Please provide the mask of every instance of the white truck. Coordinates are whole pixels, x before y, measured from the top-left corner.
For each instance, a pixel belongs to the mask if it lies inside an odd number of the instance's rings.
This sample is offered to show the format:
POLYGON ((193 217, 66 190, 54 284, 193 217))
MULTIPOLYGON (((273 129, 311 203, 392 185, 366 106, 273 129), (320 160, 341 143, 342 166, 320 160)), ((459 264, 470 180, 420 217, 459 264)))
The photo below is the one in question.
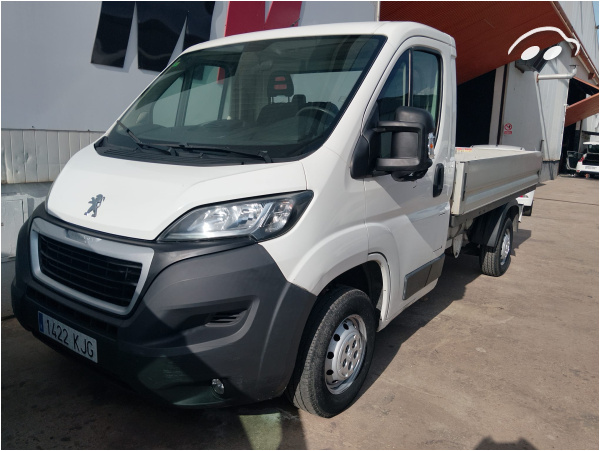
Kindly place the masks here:
POLYGON ((164 70, 99 140, 75 154, 53 185, 45 205, 40 206, 20 231, 12 293, 14 312, 22 325, 47 344, 127 384, 131 388, 178 406, 225 405, 269 399, 286 393, 296 406, 326 418, 346 410, 356 397, 370 367, 377 332, 437 284, 446 254, 457 256, 466 243, 479 247, 482 272, 496 277, 509 267, 518 196, 536 187, 541 165, 541 153, 512 148, 488 146, 454 148, 456 103, 455 44, 451 36, 421 24, 373 22, 290 28, 217 39, 189 48, 164 70))

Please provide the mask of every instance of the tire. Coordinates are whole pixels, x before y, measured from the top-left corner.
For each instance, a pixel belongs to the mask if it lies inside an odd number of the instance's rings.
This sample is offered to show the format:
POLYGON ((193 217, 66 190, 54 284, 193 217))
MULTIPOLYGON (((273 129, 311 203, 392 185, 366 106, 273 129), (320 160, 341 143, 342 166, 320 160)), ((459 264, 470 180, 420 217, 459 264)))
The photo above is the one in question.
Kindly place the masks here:
POLYGON ((370 300, 364 292, 345 286, 338 286, 323 295, 317 302, 317 306, 310 316, 302 338, 294 372, 286 390, 287 397, 295 406, 308 412, 328 419, 342 412, 353 403, 364 382, 372 360, 376 328, 375 312, 370 300))
POLYGON ((533 204, 530 206, 524 206, 523 211, 523 216, 532 216, 533 204))
POLYGON ((492 247, 482 246, 480 256, 480 264, 482 273, 494 277, 498 277, 504 274, 510 265, 513 240, 513 236, 512 219, 506 219, 502 228, 500 238, 496 246, 492 247))

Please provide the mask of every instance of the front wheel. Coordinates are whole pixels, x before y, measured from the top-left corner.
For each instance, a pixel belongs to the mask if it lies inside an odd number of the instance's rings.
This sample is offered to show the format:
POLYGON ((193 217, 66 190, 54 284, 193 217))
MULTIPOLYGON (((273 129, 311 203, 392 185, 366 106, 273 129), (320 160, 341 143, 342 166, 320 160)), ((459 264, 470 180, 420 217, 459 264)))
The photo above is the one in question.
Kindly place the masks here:
POLYGON ((482 246, 480 256, 480 265, 483 273, 490 276, 498 277, 504 274, 509 267, 511 258, 513 235, 512 219, 506 219, 501 230, 501 235, 500 239, 495 247, 482 246))
POLYGON ((366 377, 373 355, 376 325, 375 312, 370 300, 363 291, 344 286, 339 286, 322 295, 316 310, 311 313, 302 339, 294 373, 286 392, 288 397, 297 407, 322 417, 330 418, 344 411, 355 399, 366 377))

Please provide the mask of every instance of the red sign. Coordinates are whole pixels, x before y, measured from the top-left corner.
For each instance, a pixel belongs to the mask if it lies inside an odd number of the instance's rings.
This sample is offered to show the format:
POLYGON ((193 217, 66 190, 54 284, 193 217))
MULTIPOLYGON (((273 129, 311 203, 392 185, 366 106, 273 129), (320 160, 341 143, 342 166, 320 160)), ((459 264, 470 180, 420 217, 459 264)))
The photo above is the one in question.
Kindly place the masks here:
POLYGON ((225 29, 225 36, 230 36, 242 33, 297 26, 300 16, 302 1, 272 1, 270 7, 266 20, 265 19, 265 7, 266 3, 263 1, 229 1, 225 29))
POLYGON ((512 129, 513 127, 511 123, 506 123, 504 126, 504 134, 507 135, 511 135, 512 133, 512 129))

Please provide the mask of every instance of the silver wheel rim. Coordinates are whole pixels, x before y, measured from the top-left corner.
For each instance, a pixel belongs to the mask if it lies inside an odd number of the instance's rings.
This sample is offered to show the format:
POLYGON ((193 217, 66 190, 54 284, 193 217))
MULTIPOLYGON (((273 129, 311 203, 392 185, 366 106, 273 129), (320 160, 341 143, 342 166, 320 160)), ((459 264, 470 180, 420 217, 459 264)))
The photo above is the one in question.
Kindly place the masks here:
POLYGON ((501 248, 501 256, 500 260, 501 266, 505 264, 507 259, 510 254, 510 231, 507 229, 504 234, 502 243, 501 248))
POLYGON ((357 315, 351 315, 344 319, 337 327, 330 341, 325 358, 325 377, 326 385, 329 391, 334 394, 340 394, 347 390, 359 374, 365 356, 367 340, 366 337, 366 327, 362 318, 357 315))

